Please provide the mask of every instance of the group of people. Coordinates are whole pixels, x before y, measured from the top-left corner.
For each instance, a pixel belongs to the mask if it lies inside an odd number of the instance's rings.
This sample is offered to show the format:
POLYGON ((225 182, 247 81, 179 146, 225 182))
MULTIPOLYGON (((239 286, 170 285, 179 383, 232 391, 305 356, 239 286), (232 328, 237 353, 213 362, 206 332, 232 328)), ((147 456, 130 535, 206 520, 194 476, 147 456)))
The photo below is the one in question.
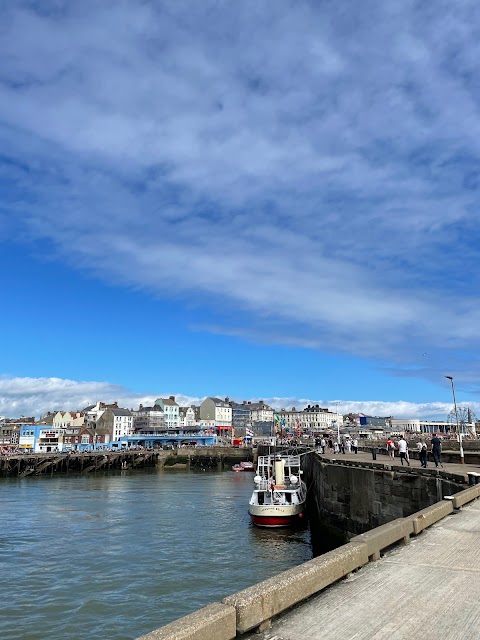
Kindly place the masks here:
MULTIPOLYGON (((402 466, 405 462, 410 467, 410 463, 408 449, 408 444, 403 435, 395 446, 393 439, 389 438, 386 443, 387 454, 393 459, 395 456, 395 451, 398 449, 400 459, 402 466)), ((430 450, 433 456, 434 462, 436 467, 443 466, 441 458, 442 446, 441 440, 435 432, 430 441, 430 450)), ((419 459, 422 467, 427 468, 428 452, 428 446, 425 440, 420 440, 417 444, 417 451, 419 455, 419 459)))
POLYGON ((352 452, 356 454, 358 453, 358 441, 355 437, 354 439, 346 438, 342 439, 340 442, 334 441, 332 437, 327 439, 323 437, 317 442, 317 446, 319 446, 323 454, 327 452, 334 453, 341 453, 343 454, 352 452))

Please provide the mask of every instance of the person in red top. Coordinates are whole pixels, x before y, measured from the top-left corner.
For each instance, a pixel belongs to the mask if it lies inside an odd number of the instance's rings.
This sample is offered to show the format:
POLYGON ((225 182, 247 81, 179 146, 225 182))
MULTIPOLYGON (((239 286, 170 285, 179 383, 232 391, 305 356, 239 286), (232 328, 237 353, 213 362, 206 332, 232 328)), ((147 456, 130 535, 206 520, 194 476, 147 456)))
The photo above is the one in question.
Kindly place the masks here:
POLYGON ((395 448, 394 441, 389 438, 386 443, 387 453, 391 458, 394 458, 394 454, 395 448))

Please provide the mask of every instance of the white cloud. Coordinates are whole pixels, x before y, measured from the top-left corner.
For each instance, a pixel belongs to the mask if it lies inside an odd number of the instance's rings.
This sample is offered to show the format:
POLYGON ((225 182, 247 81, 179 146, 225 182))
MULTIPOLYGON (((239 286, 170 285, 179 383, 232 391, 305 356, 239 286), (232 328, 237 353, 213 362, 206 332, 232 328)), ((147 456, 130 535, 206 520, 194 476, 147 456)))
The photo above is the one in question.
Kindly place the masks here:
MULTIPOLYGON (((242 334, 253 324, 256 332, 276 339, 381 358, 397 365, 418 362, 418 354, 429 350, 431 370, 444 370, 463 352, 461 367, 471 379, 477 372, 478 328, 480 317, 476 296, 478 258, 476 207, 480 182, 480 125, 473 77, 480 47, 474 26, 479 18, 476 2, 464 2, 454 10, 444 1, 438 10, 409 1, 395 8, 375 1, 354 5, 345 13, 339 5, 307 3, 200 3, 149 3, 129 1, 103 7, 95 2, 76 3, 60 11, 48 2, 37 12, 29 2, 11 4, 1 28, 0 143, 9 162, 0 166, 6 184, 4 210, 18 219, 22 235, 53 240, 57 256, 106 279, 158 293, 164 291, 216 309, 222 327, 222 306, 237 310, 242 334)), ((14 235, 9 222, 2 232, 14 235)))
MULTIPOLYGON (((100 400, 104 402, 118 402, 121 407, 137 409, 139 404, 149 406, 159 397, 167 397, 174 395, 179 406, 200 405, 204 397, 189 396, 181 393, 161 391, 157 394, 145 393, 134 393, 121 386, 107 382, 79 381, 56 378, 10 378, 5 376, 0 378, 0 415, 8 417, 33 416, 38 418, 48 411, 65 410, 79 410, 100 400)), ((452 408, 451 404, 438 402, 415 403, 404 401, 390 402, 386 401, 313 399, 289 397, 238 398, 230 397, 235 401, 250 400, 254 402, 261 400, 276 409, 295 407, 300 410, 310 404, 317 404, 334 412, 338 406, 338 411, 343 414, 351 412, 377 416, 391 416, 399 418, 445 419, 452 408)), ((480 403, 474 402, 469 404, 471 410, 480 416, 480 403)), ((226 397, 226 393, 214 393, 210 395, 222 398, 226 397)))

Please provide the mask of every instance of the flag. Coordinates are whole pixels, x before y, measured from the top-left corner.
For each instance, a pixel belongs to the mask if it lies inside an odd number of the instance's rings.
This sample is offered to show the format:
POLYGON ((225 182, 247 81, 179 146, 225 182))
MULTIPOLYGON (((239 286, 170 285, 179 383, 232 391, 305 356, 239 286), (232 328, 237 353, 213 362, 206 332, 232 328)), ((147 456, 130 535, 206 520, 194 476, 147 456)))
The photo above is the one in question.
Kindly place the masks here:
POLYGON ((249 437, 253 437, 254 433, 252 429, 246 428, 246 436, 249 437))

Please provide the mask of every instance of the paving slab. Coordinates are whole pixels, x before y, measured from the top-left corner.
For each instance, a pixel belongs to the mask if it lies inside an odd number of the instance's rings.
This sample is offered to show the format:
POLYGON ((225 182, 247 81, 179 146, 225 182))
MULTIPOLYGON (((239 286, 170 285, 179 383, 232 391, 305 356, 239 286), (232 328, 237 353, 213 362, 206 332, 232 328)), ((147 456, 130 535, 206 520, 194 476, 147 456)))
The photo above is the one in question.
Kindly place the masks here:
POLYGON ((424 531, 407 546, 396 547, 377 562, 373 562, 278 618, 266 632, 247 635, 244 639, 267 640, 445 640, 478 640, 480 636, 480 499, 424 531))

